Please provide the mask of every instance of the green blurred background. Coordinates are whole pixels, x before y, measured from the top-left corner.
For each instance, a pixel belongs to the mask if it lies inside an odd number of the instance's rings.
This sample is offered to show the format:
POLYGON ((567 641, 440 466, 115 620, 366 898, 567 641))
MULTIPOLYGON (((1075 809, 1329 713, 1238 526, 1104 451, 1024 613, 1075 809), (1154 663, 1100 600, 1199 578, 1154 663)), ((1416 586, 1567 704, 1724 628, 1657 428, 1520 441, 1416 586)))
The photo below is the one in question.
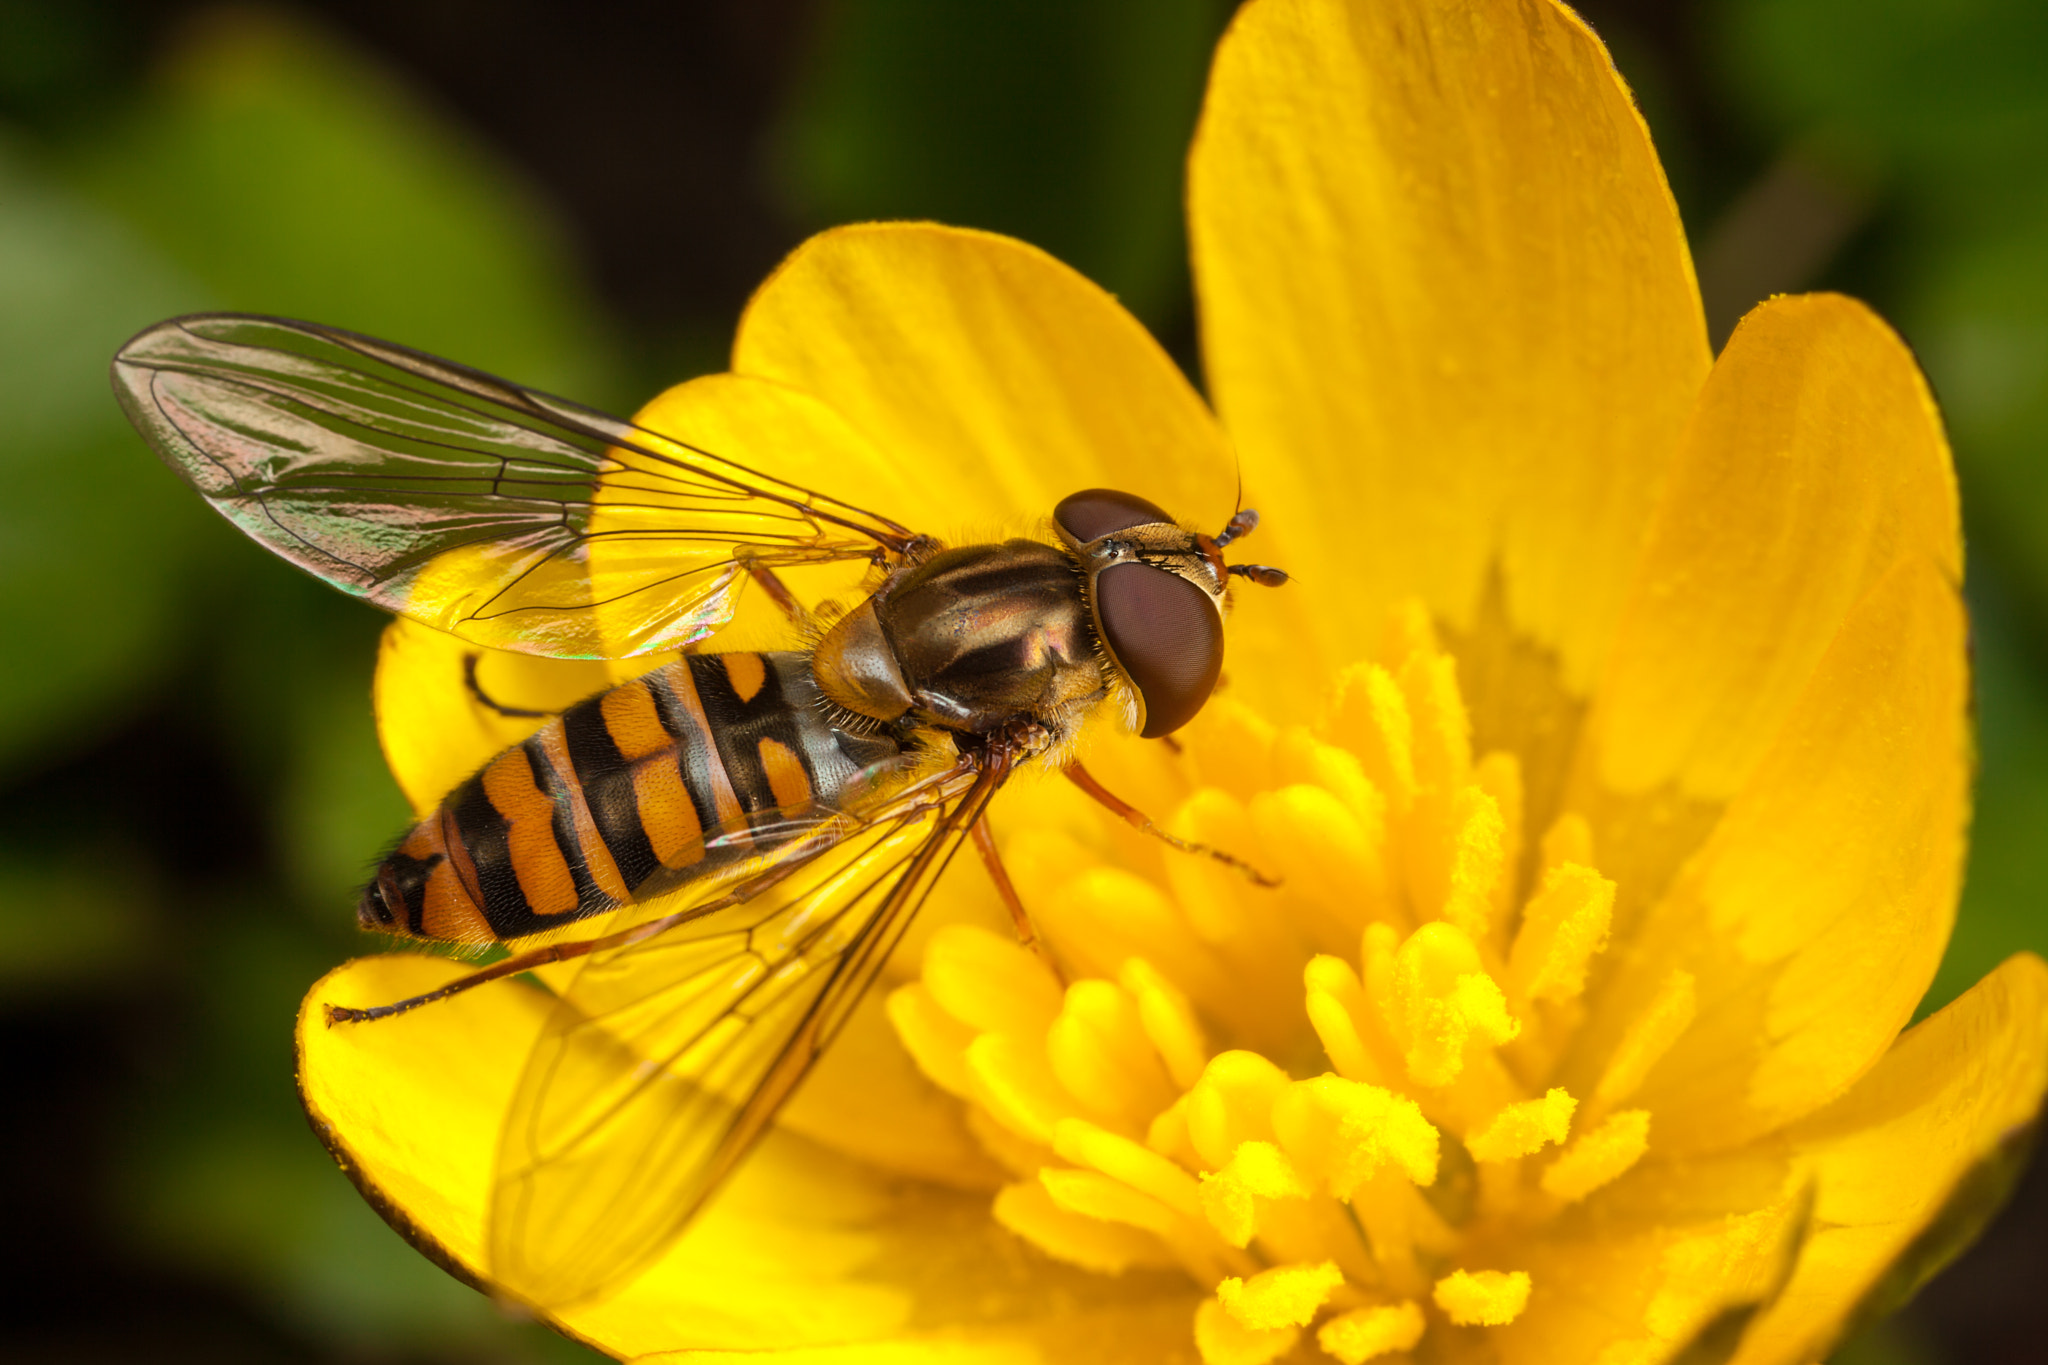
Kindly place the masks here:
MULTIPOLYGON (((112 349, 137 328, 176 312, 231 307, 309 317, 390 337, 618 410, 687 375, 718 368, 745 293, 808 230, 853 218, 923 216, 1012 232, 1045 246, 1116 291, 1192 367, 1192 319, 1179 208, 1180 166, 1224 0, 678 0, 571 9, 527 0, 342 0, 292 9, 143 0, 0 0, 0 642, 0 1230, 0 1357, 52 1361, 568 1361, 586 1352, 511 1321, 408 1250, 359 1200, 307 1132, 291 1088, 290 1022, 305 986, 359 946, 348 907, 367 860, 406 818, 377 753, 366 700, 378 615, 281 568, 219 523, 153 462, 116 413, 103 374, 112 349)), ((1975 840, 1960 927, 1927 1005, 1938 1006, 2015 948, 2048 949, 2048 7, 2039 0, 1602 0, 1584 7, 1640 95, 1688 223, 1718 341, 1746 307, 1775 290, 1840 287, 1874 302, 1914 343, 1946 405, 1965 485, 1982 750, 1975 840)), ((2037 1172, 1964 1266, 1837 1356, 1860 1364, 2037 1361, 2048 1338, 2048 1182, 2037 1172)))

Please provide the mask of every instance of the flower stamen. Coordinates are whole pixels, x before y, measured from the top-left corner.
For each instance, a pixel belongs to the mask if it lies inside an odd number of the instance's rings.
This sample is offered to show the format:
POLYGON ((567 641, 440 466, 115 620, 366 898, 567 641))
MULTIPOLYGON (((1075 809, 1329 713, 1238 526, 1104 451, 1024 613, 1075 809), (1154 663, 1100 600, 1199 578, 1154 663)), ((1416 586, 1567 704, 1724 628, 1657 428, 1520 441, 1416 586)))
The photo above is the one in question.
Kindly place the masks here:
POLYGON ((889 1012, 917 1064, 970 1106, 969 1126, 1020 1179, 997 1196, 996 1218, 1050 1256, 1108 1273, 1140 1265, 1177 1264, 1207 1291, 1193 1326, 1207 1365, 1259 1365, 1293 1349, 1309 1326, 1322 1353, 1348 1363, 1418 1347, 1433 1322, 1477 1329, 1515 1322, 1533 1292, 1530 1272, 1481 1266, 1636 1164, 1649 1148, 1648 1111, 1616 1112, 1692 1020, 1692 978, 1675 973, 1645 1006, 1612 1026, 1615 1041, 1585 1103, 1551 1080, 1589 1013, 1583 1001, 1611 928, 1618 887, 1598 870, 1586 821, 1568 810, 1550 819, 1529 873, 1520 871, 1526 812, 1521 761, 1505 751, 1474 758, 1454 660, 1438 648, 1426 614, 1406 608, 1387 633, 1397 663, 1361 663, 1341 676, 1324 726, 1277 729, 1243 705, 1221 698, 1191 726, 1180 763, 1186 787, 1166 826, 1182 837, 1239 852, 1281 876, 1277 889, 1253 888, 1206 860, 1167 856, 1148 876, 1060 829, 1024 830, 1007 851, 1015 876, 1077 980, 1063 992, 1040 961, 989 930, 951 925, 932 935, 923 979, 893 993, 889 1012), (1301 1080, 1276 1060, 1319 1046, 1328 1070, 1301 1080), (1212 1035, 1236 1044, 1211 1054, 1212 1035))

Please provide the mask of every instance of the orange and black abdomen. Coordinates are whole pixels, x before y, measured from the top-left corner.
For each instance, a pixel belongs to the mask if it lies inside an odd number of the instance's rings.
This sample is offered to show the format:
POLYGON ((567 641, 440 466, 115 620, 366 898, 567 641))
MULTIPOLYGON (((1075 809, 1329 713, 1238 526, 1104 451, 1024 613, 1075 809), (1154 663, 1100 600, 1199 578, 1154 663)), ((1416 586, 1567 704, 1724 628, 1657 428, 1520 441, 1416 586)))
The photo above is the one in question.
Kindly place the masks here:
POLYGON ((479 942, 530 936, 709 877, 799 837, 831 812, 858 804, 865 780, 903 756, 895 740, 835 728, 801 653, 734 653, 687 657, 578 704, 455 788, 383 863, 363 896, 358 915, 365 927, 427 939, 479 942))

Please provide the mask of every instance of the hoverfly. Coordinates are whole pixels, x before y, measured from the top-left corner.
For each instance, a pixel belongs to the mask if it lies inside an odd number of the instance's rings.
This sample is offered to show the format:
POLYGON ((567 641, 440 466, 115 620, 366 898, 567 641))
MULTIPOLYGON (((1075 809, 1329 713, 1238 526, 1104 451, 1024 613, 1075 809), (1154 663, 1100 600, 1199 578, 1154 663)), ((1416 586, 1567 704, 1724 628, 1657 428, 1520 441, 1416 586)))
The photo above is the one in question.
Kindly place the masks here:
POLYGON ((1071 762, 1072 743, 1085 717, 1109 704, 1143 737, 1167 736, 1200 710, 1219 678, 1226 588, 1232 575, 1276 586, 1280 570, 1224 561, 1223 550, 1258 520, 1243 510, 1214 538, 1184 529, 1149 501, 1110 489, 1079 490, 1052 508, 1052 537, 950 547, 854 504, 785 482, 660 433, 405 348, 322 326, 258 316, 197 314, 156 325, 129 341, 113 362, 115 390, 132 421, 168 465, 251 538, 336 587, 476 645, 559 658, 626 658, 691 648, 727 620, 750 578, 808 628, 806 649, 688 653, 567 709, 460 784, 385 857, 359 902, 363 927, 405 937, 479 944, 556 936, 423 997, 362 1011, 329 1006, 329 1025, 392 1014, 545 962, 582 959, 528 1059, 501 1132, 486 1236, 492 1278, 519 1299, 558 1308, 618 1286, 661 1252, 751 1147, 843 1024, 963 842, 980 849, 1028 940, 1029 928, 982 821, 992 796, 1022 764, 1059 766, 1126 820, 1150 826, 1071 762), (867 597, 831 619, 806 617, 775 571, 845 561, 870 564, 867 597), (604 914, 605 931, 575 940, 557 933, 604 914))

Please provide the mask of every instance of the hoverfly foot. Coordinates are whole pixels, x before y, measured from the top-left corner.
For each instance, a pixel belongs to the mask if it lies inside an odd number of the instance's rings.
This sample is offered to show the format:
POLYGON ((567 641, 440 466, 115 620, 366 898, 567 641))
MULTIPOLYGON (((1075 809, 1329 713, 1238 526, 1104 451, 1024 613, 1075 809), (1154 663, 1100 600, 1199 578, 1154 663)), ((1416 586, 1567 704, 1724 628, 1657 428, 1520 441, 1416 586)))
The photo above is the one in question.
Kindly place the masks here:
POLYGON ((347 1007, 330 1003, 323 1006, 328 1027, 344 1024, 364 1022, 406 1012, 425 1002, 426 997, 416 997, 390 1005, 365 1008, 347 1007))

